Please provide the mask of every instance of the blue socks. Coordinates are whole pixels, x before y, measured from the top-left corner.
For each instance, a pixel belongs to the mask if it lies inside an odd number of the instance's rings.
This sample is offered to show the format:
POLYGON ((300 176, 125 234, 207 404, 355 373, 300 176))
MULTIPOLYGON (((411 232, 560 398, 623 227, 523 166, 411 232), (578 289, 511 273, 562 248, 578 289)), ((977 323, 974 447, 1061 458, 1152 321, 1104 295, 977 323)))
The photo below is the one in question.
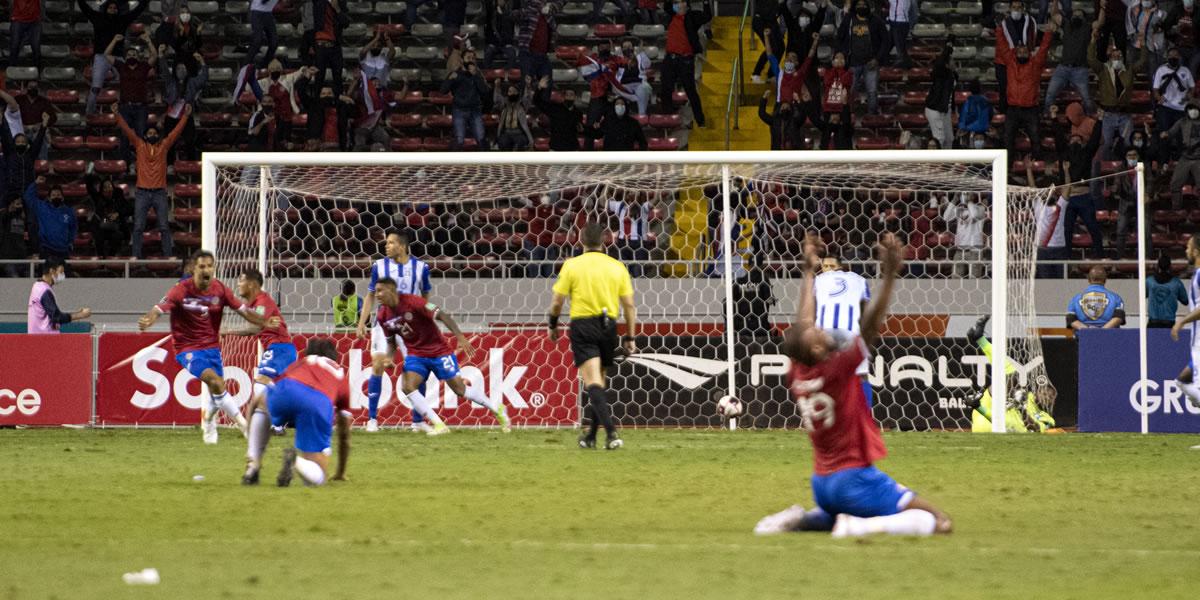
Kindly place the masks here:
MULTIPOLYGON (((414 409, 412 412, 412 417, 414 425, 415 424, 425 421, 425 419, 421 413, 421 412, 414 409)), ((426 392, 426 388, 427 380, 421 384, 419 391, 423 398, 426 392)))
POLYGON ((373 374, 369 377, 368 384, 368 406, 370 419, 376 419, 378 406, 381 393, 382 381, 382 376, 373 374))

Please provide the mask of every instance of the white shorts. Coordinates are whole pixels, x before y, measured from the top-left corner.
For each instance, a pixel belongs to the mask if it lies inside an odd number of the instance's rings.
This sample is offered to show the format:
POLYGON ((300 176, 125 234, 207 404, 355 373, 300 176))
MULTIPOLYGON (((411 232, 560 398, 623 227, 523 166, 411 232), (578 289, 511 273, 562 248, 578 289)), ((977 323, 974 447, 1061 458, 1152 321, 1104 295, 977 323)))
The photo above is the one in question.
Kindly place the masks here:
POLYGON ((1200 368, 1200 344, 1197 344, 1195 339, 1191 346, 1190 362, 1189 366, 1193 372, 1193 382, 1200 380, 1197 376, 1197 369, 1200 368))
MULTIPOLYGON (((370 344, 372 356, 379 355, 387 355, 391 358, 391 353, 388 342, 388 337, 383 331, 381 326, 377 324, 372 327, 370 344)), ((397 349, 402 356, 406 355, 406 348, 403 341, 397 337, 394 341, 397 349)))

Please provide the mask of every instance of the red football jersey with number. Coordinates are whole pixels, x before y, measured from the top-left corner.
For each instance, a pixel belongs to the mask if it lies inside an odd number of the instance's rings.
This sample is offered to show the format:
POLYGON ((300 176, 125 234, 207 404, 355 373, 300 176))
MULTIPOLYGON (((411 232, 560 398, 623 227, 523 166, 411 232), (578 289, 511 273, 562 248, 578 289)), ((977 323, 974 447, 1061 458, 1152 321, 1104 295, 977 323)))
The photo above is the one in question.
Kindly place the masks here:
POLYGON ((195 278, 189 278, 176 284, 160 302, 157 306, 162 312, 170 314, 171 332, 177 354, 182 354, 190 351, 219 348, 219 335, 223 312, 226 306, 241 311, 245 304, 228 288, 217 279, 212 279, 207 289, 202 291, 198 289, 195 278))
POLYGON ((860 336, 850 336, 839 349, 831 353, 825 361, 813 366, 793 362, 790 377, 790 389, 800 409, 814 449, 814 472, 818 475, 827 475, 838 470, 869 466, 886 456, 886 449, 879 429, 866 402, 861 379, 856 373, 857 367, 868 357, 868 351, 860 336))
POLYGON ((389 338, 397 335, 401 337, 407 349, 407 356, 425 358, 437 358, 454 354, 441 331, 435 319, 439 311, 438 307, 421 296, 409 294, 400 294, 396 307, 381 305, 377 314, 377 322, 389 338))
POLYGON ((259 339, 264 347, 268 347, 273 344, 291 344, 292 340, 286 324, 283 320, 281 312, 271 296, 264 291, 261 291, 247 306, 247 307, 266 319, 277 316, 280 318, 280 324, 278 328, 272 329, 264 327, 258 335, 259 339))
POLYGON ((327 396, 336 408, 341 411, 349 410, 349 381, 344 368, 337 363, 323 356, 306 356, 296 362, 287 369, 281 379, 292 379, 322 393, 327 396))

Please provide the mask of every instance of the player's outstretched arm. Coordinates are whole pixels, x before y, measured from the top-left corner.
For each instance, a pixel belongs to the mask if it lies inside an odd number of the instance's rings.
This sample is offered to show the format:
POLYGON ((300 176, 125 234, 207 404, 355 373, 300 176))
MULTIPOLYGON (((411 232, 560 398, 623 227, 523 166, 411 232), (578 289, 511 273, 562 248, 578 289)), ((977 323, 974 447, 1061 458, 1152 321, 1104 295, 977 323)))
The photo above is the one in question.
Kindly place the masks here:
POLYGON ((244 306, 237 311, 244 319, 259 329, 268 328, 277 328, 281 323, 281 318, 277 316, 273 316, 269 318, 264 317, 249 307, 244 306))
POLYGON ((469 340, 462 332, 451 314, 443 310, 439 310, 436 317, 443 322, 455 336, 457 341, 458 347, 464 351, 467 359, 469 360, 473 359, 475 351, 473 346, 469 340))
POLYGON ((1188 324, 1200 320, 1200 309, 1198 309, 1181 318, 1171 329, 1171 336, 1174 341, 1179 341, 1179 332, 1188 324))
POLYGON ((880 266, 883 278, 883 282, 879 290, 865 312, 860 326, 862 340, 869 345, 874 344, 878 339, 894 288, 895 280, 903 263, 903 251, 901 245, 894 235, 887 234, 880 240, 880 266))
POLYGON ((802 333, 815 326, 815 295, 814 290, 816 271, 820 261, 816 254, 815 248, 806 244, 802 269, 804 278, 800 289, 795 322, 784 334, 784 341, 781 348, 784 354, 798 361, 801 355, 800 342, 802 333))
POLYGON ((351 430, 350 417, 345 413, 339 410, 337 414, 336 429, 338 440, 337 465, 333 480, 345 481, 346 477, 345 473, 350 451, 350 428, 351 430))
POLYGON ((138 322, 139 330, 144 331, 154 325, 162 311, 156 306, 154 306, 142 316, 139 318, 138 322))

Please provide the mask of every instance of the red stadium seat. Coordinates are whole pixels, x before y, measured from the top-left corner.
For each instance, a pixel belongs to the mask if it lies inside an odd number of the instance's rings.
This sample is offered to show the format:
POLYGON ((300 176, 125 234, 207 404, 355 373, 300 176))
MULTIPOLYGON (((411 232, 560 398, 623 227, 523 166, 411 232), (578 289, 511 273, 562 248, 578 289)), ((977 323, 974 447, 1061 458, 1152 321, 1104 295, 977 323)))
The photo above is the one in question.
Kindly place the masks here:
POLYGON ((905 105, 910 106, 924 106, 928 93, 927 91, 921 90, 904 91, 902 98, 905 105))
POLYGON ((626 35, 626 27, 624 24, 600 23, 593 28, 593 35, 598 38, 609 38, 620 37, 626 35))
POLYGON ((448 106, 452 104, 453 98, 450 93, 443 93, 439 91, 435 91, 430 93, 428 98, 431 103, 437 106, 448 106))
POLYGON ((83 160, 52 160, 50 166, 54 173, 58 175, 83 175, 86 171, 87 163, 83 160))
MULTIPOLYGON (((77 59, 90 62, 94 56, 94 47, 89 43, 85 44, 80 44, 72 46, 71 50, 71 54, 77 59)), ((91 80, 90 71, 85 74, 85 79, 89 81, 91 80)))
POLYGON ((422 150, 426 151, 441 152, 445 152, 450 150, 450 139, 431 137, 425 137, 422 142, 422 150))
POLYGON ((85 142, 87 149, 102 152, 116 150, 119 146, 119 138, 115 136, 88 136, 85 142))
POLYGON ((590 51, 587 46, 569 45, 555 47, 555 56, 560 60, 572 64, 581 56, 587 55, 590 51))
POLYGON ((200 207, 181 207, 183 206, 174 208, 174 214, 175 220, 181 223, 196 223, 201 221, 202 217, 202 211, 200 207))
POLYGON ((61 185, 64 198, 68 200, 79 200, 88 196, 87 186, 83 183, 72 182, 61 185))
POLYGON ((410 105, 417 105, 424 102, 424 94, 420 91, 411 91, 396 100, 401 104, 410 105))
POLYGON ((678 138, 670 137, 665 138, 648 138, 648 149, 652 151, 672 151, 679 150, 679 142, 678 138))
POLYGON ((37 160, 34 164, 35 164, 35 173, 39 175, 47 175, 50 171, 50 161, 41 160, 37 160))
POLYGON ((175 185, 174 190, 175 196, 179 198, 186 198, 197 199, 201 197, 201 186, 198 184, 189 184, 181 183, 175 185))
POLYGON ((174 166, 176 175, 183 176, 196 176, 201 174, 201 163, 198 161, 193 161, 177 160, 174 166))
POLYGON ((671 130, 681 127, 681 117, 677 114, 650 114, 647 123, 650 127, 658 129, 671 130))
POLYGON ((453 115, 441 114, 439 115, 429 115, 425 120, 425 126, 431 129, 450 129, 453 125, 453 115))
POLYGON ((80 93, 76 90, 47 90, 45 93, 46 97, 52 104, 59 105, 79 104, 80 100, 80 93))
POLYGON ((233 119, 229 113, 219 112, 205 112, 193 115, 198 125, 204 127, 228 127, 233 119))
POLYGON ((539 137, 534 139, 534 149, 537 151, 549 151, 549 138, 543 137, 539 137))
POLYGON ((392 138, 390 146, 393 151, 404 152, 416 152, 422 150, 422 138, 410 137, 412 138, 392 138))
POLYGON ((105 175, 124 175, 128 170, 127 162, 123 160, 97 160, 93 162, 93 169, 95 173, 105 175))
POLYGON ((60 150, 71 151, 78 150, 84 147, 84 140, 83 136, 56 136, 52 138, 51 147, 55 150, 60 150))
POLYGON ((201 235, 198 233, 180 231, 182 232, 174 232, 172 236, 175 245, 185 248, 192 249, 198 248, 201 244, 201 235))
POLYGON ((861 136, 856 139, 855 144, 856 149, 865 150, 877 150, 890 149, 892 144, 890 140, 886 138, 863 136, 861 136))
POLYGON ((116 116, 108 112, 99 112, 87 116, 86 121, 88 126, 93 128, 112 127, 116 127, 116 116))
POLYGON ((388 117, 388 125, 394 128, 401 129, 409 129, 420 128, 422 125, 422 116, 414 113, 394 113, 388 117))

